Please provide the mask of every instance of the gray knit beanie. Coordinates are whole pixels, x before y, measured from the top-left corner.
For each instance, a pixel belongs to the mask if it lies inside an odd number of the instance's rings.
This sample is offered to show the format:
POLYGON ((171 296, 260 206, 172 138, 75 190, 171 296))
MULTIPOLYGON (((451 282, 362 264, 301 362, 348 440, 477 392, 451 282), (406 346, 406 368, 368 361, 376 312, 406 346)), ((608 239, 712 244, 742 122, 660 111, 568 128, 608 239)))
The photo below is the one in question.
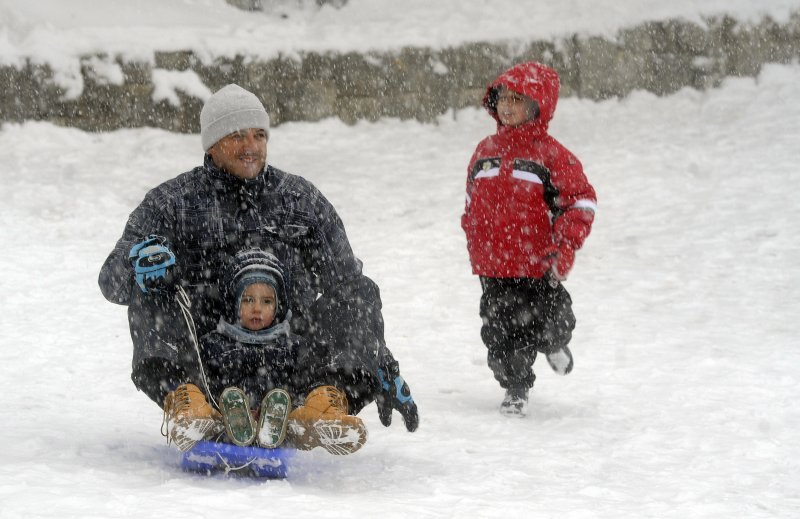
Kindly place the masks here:
POLYGON ((234 132, 251 128, 257 128, 262 129, 268 133, 270 124, 269 117, 263 105, 257 97, 252 93, 235 84, 229 84, 216 92, 206 101, 200 114, 202 148, 206 151, 221 139, 234 132))

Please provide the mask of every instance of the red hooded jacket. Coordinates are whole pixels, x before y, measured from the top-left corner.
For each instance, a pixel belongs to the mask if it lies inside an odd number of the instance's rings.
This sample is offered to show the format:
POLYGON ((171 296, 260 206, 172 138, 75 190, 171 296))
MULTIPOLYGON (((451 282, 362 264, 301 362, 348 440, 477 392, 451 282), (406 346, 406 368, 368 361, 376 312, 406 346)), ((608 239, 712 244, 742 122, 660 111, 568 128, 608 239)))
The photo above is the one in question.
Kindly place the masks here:
POLYGON ((465 210, 461 223, 466 234, 468 250, 474 274, 496 278, 542 277, 549 269, 557 248, 579 249, 590 232, 596 206, 596 194, 586 177, 579 159, 546 132, 556 107, 560 84, 556 71, 541 64, 531 62, 517 65, 503 73, 488 86, 482 105, 498 122, 497 133, 482 140, 473 154, 468 169, 465 210), (517 127, 503 126, 498 118, 496 104, 498 90, 501 86, 535 100, 539 108, 539 116, 517 127))

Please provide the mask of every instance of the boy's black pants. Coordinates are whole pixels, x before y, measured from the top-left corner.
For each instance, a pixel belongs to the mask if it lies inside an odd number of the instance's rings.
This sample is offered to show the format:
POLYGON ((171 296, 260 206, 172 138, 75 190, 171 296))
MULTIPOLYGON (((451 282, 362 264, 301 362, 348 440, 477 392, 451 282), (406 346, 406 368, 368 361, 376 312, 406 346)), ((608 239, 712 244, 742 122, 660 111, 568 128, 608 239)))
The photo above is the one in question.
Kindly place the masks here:
POLYGON ((546 278, 494 278, 481 276, 481 283, 483 291, 480 303, 480 315, 482 319, 481 337, 488 350, 488 365, 502 388, 532 388, 535 378, 532 367, 538 352, 546 354, 559 349, 570 342, 575 323, 570 295, 560 283, 553 287, 546 278))

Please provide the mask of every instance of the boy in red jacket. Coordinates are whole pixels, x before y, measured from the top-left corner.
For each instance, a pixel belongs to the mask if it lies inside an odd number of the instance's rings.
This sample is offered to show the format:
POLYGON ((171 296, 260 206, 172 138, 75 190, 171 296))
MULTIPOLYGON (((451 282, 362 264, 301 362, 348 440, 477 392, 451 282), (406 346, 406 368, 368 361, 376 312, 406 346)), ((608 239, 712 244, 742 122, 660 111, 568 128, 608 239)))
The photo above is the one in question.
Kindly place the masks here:
POLYGON ((538 351, 543 353, 554 371, 565 376, 574 366, 568 345, 575 322, 570 296, 562 284, 572 268, 575 256, 590 231, 596 207, 596 196, 577 158, 546 131, 556 108, 560 84, 557 71, 538 63, 531 62, 517 65, 503 73, 488 86, 482 105, 497 122, 497 132, 479 143, 470 161, 466 186, 466 205, 462 219, 473 273, 480 277, 483 292, 480 305, 482 339, 488 349, 488 364, 506 394, 500 408, 501 413, 511 416, 525 416, 529 391, 536 379, 532 369, 538 351))

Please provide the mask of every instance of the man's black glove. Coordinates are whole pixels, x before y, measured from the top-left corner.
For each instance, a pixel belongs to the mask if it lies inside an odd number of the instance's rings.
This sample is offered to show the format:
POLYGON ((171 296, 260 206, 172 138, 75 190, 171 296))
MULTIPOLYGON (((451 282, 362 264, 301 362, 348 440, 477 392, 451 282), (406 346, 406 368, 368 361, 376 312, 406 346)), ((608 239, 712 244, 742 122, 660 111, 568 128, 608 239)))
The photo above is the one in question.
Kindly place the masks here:
POLYGON ((380 419, 383 426, 390 426, 392 421, 392 413, 394 409, 398 410, 403 418, 408 431, 412 432, 417 429, 419 422, 418 411, 407 384, 399 373, 399 365, 396 361, 392 361, 387 366, 378 369, 378 375, 381 385, 381 389, 376 399, 380 419))
POLYGON ((156 235, 150 235, 132 247, 129 255, 129 259, 134 269, 136 283, 144 294, 157 293, 172 286, 175 266, 175 255, 170 249, 166 238, 156 235))

